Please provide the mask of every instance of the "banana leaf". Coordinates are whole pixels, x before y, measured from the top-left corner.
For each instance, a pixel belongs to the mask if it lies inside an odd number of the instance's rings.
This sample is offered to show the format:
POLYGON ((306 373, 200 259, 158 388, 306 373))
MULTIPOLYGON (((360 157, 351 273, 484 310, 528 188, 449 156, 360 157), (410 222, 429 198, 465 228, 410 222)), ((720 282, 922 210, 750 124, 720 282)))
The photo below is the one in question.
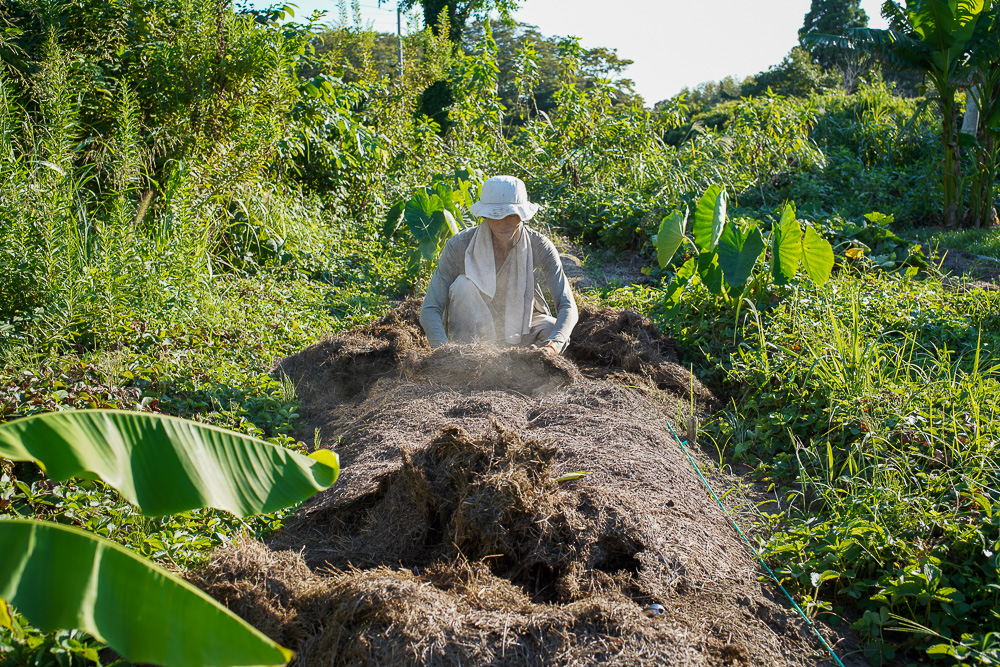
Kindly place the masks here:
POLYGON ((310 457, 232 431, 164 415, 110 410, 79 410, 30 416, 0 425, 0 458, 36 461, 50 478, 60 481, 76 476, 99 476, 147 515, 157 516, 206 507, 227 510, 240 517, 271 512, 297 503, 334 484, 340 471, 336 453, 321 449, 310 457))
POLYGON ((0 520, 0 598, 10 601, 34 626, 47 633, 60 628, 78 628, 91 634, 133 663, 153 663, 167 667, 216 666, 260 666, 283 665, 293 657, 292 652, 278 645, 192 585, 113 542, 72 527, 38 520, 0 520))

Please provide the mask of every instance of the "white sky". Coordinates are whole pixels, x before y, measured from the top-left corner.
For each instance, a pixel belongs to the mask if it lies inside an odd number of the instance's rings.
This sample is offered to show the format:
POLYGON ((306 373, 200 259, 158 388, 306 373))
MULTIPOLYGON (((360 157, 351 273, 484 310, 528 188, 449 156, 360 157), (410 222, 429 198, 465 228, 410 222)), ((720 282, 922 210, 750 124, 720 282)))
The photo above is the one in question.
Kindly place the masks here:
MULTIPOLYGON (((635 81, 636 89, 649 105, 672 96, 685 86, 692 87, 704 81, 720 79, 728 75, 743 77, 754 74, 780 62, 797 41, 797 33, 810 6, 810 0, 653 0, 523 0, 515 16, 516 20, 534 25, 546 36, 578 36, 586 48, 602 46, 617 49, 619 57, 636 61, 624 74, 635 81)), ((396 32, 395 1, 383 2, 380 9, 377 0, 360 0, 363 16, 375 30, 396 32)), ((300 19, 317 9, 327 10, 327 21, 338 21, 340 14, 339 0, 297 0, 296 18, 300 19)), ((879 15, 880 0, 861 0, 861 6, 869 15, 870 27, 882 28, 886 25, 879 15)), ((253 0, 255 6, 267 6, 267 0, 253 0)))

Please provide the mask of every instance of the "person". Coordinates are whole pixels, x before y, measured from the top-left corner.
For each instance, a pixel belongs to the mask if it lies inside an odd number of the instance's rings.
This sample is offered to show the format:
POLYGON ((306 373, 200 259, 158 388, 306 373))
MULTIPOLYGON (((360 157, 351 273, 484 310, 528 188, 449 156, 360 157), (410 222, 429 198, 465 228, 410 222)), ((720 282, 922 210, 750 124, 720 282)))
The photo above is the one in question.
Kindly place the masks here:
POLYGON ((578 319, 578 310, 558 253, 549 238, 523 224, 535 215, 539 205, 529 202, 524 182, 514 176, 494 176, 483 184, 479 201, 469 208, 482 221, 480 225, 460 232, 446 243, 432 277, 421 309, 420 322, 433 348, 449 343, 484 341, 515 346, 537 346, 555 354, 562 353, 570 341, 570 335, 578 319), (553 298, 556 316, 552 314, 542 292, 543 282, 553 298))

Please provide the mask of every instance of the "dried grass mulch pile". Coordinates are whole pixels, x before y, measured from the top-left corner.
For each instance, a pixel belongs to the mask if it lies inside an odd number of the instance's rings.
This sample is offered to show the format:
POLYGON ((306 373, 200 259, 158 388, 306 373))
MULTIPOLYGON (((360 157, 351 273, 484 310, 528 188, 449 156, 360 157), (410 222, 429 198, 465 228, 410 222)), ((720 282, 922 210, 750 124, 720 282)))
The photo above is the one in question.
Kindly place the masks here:
POLYGON ((760 586, 756 565, 702 485, 668 429, 693 391, 700 406, 711 406, 712 394, 677 364, 676 351, 647 320, 630 312, 584 308, 566 359, 530 350, 448 346, 431 352, 417 322, 419 302, 409 301, 374 325, 335 336, 282 361, 278 369, 296 383, 304 415, 341 457, 342 479, 300 509, 267 544, 249 542, 218 550, 210 562, 188 577, 267 634, 297 652, 296 665, 517 665, 526 664, 813 665, 827 662, 815 637, 760 586), (591 476, 560 483, 554 479, 568 471, 593 471, 591 476), (662 604, 666 613, 647 615, 653 604, 662 604))

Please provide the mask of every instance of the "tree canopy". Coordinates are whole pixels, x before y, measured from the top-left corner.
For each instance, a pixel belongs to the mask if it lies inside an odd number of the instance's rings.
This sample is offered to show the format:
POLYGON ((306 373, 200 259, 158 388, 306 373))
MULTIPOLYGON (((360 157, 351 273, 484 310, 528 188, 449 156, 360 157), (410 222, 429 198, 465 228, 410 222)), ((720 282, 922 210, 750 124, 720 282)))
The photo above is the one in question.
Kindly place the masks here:
POLYGON ((810 10, 805 16, 803 26, 799 33, 800 45, 809 50, 815 62, 825 68, 842 67, 846 56, 844 50, 833 46, 807 43, 804 38, 808 35, 815 34, 844 35, 848 29, 864 27, 868 26, 868 17, 865 11, 860 8, 860 0, 812 0, 810 10))
POLYGON ((510 19, 510 14, 519 7, 519 0, 401 0, 399 6, 404 11, 408 11, 418 5, 422 7, 425 25, 429 26, 437 35, 439 30, 439 19, 442 12, 446 12, 448 20, 449 32, 448 38, 455 43, 460 42, 471 18, 477 15, 487 15, 491 11, 498 11, 504 19, 510 19))

